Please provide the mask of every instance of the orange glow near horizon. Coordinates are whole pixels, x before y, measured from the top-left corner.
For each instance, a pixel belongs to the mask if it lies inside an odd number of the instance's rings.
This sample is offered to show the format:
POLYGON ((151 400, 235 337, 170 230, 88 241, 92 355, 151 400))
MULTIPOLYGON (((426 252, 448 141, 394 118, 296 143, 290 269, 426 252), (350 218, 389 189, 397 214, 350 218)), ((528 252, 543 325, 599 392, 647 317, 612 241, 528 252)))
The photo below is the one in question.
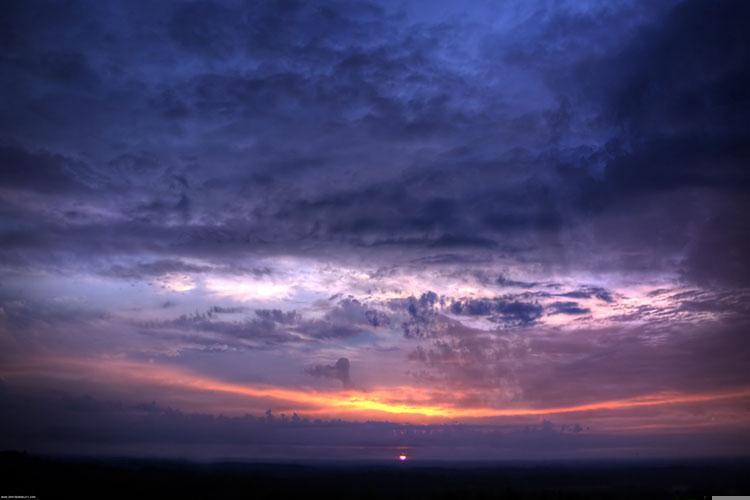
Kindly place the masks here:
POLYGON ((743 388, 725 392, 703 393, 658 393, 629 398, 617 399, 574 405, 539 408, 510 407, 506 408, 484 407, 459 407, 434 402, 436 394, 441 399, 459 399, 463 394, 440 393, 422 388, 406 386, 376 388, 368 391, 344 390, 326 392, 311 390, 290 389, 281 387, 232 383, 200 375, 175 367, 109 359, 69 359, 46 360, 41 366, 5 371, 4 376, 24 375, 71 376, 107 376, 116 381, 130 383, 139 382, 151 385, 213 393, 236 395, 257 399, 268 399, 286 403, 287 407, 303 415, 324 415, 332 417, 342 414, 355 418, 387 415, 402 420, 415 420, 414 417, 431 420, 472 419, 476 418, 541 416, 606 410, 611 411, 657 406, 701 403, 750 397, 750 388, 743 388))

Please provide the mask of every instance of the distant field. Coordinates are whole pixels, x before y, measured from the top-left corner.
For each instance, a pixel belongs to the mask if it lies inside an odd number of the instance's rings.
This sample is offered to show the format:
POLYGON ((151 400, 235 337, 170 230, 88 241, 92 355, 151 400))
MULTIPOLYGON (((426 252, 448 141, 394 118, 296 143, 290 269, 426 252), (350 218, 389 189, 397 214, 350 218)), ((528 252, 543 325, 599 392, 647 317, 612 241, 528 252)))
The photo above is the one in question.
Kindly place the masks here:
POLYGON ((277 499, 281 498, 414 499, 475 499, 505 498, 581 499, 614 498, 705 499, 714 495, 747 494, 750 490, 750 461, 605 463, 496 465, 396 464, 300 464, 206 463, 128 459, 52 458, 5 451, 0 456, 0 494, 6 498, 15 495, 40 498, 220 498, 277 499))

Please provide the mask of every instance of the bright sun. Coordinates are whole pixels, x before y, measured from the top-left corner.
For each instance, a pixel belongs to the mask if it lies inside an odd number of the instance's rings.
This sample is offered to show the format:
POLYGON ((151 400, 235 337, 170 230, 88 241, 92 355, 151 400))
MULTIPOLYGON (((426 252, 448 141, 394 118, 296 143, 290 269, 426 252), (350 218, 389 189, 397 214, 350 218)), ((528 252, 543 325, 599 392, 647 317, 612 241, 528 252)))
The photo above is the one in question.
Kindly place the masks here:
POLYGON ((405 454, 400 454, 398 457, 399 460, 402 461, 402 462, 407 460, 407 455, 405 454))

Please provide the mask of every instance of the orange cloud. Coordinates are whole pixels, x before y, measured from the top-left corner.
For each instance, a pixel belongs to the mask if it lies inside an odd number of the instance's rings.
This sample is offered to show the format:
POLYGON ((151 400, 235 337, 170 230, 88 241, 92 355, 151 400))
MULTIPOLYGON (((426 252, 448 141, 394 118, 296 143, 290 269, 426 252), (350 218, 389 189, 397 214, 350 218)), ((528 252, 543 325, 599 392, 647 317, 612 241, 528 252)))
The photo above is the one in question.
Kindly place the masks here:
MULTIPOLYGON (((274 386, 241 384, 228 382, 197 374, 177 367, 110 359, 68 359, 48 360, 34 368, 28 367, 4 370, 4 376, 32 375, 65 376, 69 378, 72 374, 128 384, 139 383, 179 390, 206 392, 212 394, 225 394, 263 400, 272 400, 301 414, 316 414, 334 417, 343 414, 353 418, 372 418, 377 416, 406 421, 415 419, 444 420, 503 417, 517 417, 540 416, 598 411, 613 411, 655 406, 708 403, 714 401, 746 398, 750 397, 750 387, 721 392, 701 393, 658 393, 629 398, 574 405, 537 408, 511 407, 461 407, 434 403, 435 391, 412 386, 383 387, 368 391, 344 390, 323 392, 310 389, 292 389, 274 386)), ((461 394, 454 394, 454 399, 460 399, 461 394)), ((446 400, 451 394, 441 394, 446 400)))

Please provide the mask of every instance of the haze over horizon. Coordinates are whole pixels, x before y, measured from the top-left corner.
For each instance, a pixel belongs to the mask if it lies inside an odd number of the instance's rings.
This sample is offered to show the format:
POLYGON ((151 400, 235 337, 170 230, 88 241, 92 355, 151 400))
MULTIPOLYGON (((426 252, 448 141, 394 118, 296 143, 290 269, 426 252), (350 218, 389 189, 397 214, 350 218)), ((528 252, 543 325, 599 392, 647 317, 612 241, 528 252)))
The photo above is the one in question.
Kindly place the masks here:
POLYGON ((750 3, 741 0, 425 2, 176 1, 4 1, 0 25, 0 118, 0 426, 0 448, 48 453, 301 460, 393 459, 508 460, 542 459, 738 457, 750 450, 750 197, 750 29, 750 3))

